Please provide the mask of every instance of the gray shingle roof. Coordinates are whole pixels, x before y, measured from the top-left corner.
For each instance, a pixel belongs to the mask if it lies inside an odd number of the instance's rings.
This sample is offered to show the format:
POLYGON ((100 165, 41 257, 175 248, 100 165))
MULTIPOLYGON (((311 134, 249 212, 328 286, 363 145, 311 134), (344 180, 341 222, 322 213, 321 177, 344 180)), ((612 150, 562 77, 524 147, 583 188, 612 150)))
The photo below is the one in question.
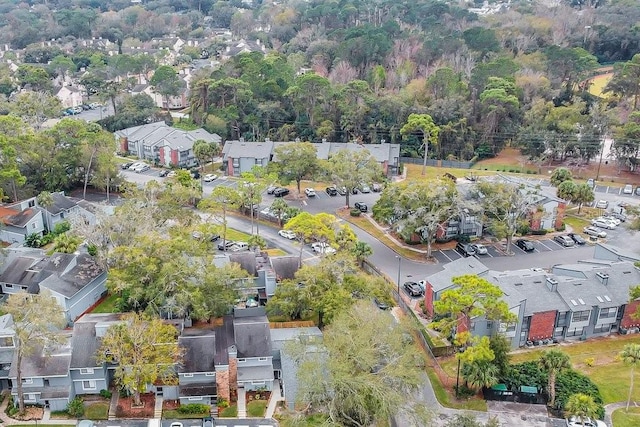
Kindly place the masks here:
POLYGON ((270 159, 274 149, 274 142, 270 141, 256 142, 234 141, 226 141, 223 150, 223 156, 225 159, 229 157, 232 158, 239 158, 270 159))
POLYGON ((281 257, 274 257, 270 259, 272 267, 275 273, 278 280, 293 279, 295 275, 299 268, 299 258, 296 256, 283 256, 281 257))
POLYGON ((484 264, 474 257, 464 257, 455 260, 445 265, 443 270, 427 277, 426 279, 432 286, 434 292, 440 292, 452 286, 451 280, 455 277, 468 274, 475 274, 481 277, 485 277, 489 270, 484 264))
MULTIPOLYGON (((66 376, 69 372, 71 357, 71 336, 68 334, 65 339, 64 343, 50 352, 49 356, 45 355, 41 348, 35 350, 32 355, 25 357, 22 364, 22 376, 24 377, 66 376)), ((9 374, 10 378, 17 378, 17 355, 14 355, 14 359, 9 374)))
POLYGON ((21 257, 16 258, 8 264, 2 274, 0 274, 0 282, 23 286, 28 286, 34 282, 34 281, 40 273, 40 269, 33 269, 32 267, 38 263, 39 259, 31 257, 21 257))
POLYGON ((267 357, 272 357, 272 352, 269 323, 266 316, 254 316, 250 317, 245 317, 241 318, 235 317, 233 321, 234 329, 235 341, 237 349, 238 358, 267 357))
POLYGON ((184 349, 184 353, 182 365, 179 369, 179 373, 192 373, 215 372, 215 367, 214 359, 216 348, 215 342, 216 336, 215 332, 211 330, 189 329, 185 329, 178 340, 179 345, 184 349))
MULTIPOLYGON (((104 271, 89 254, 83 254, 75 255, 71 254, 71 258, 76 257, 76 265, 62 274, 58 271, 54 272, 39 283, 40 288, 46 288, 61 294, 68 298, 72 297, 95 279, 104 273, 104 271)), ((53 254, 55 256, 60 254, 53 254)))
POLYGON ((54 215, 64 211, 67 211, 77 205, 77 203, 68 197, 63 194, 57 193, 53 193, 51 194, 53 201, 53 205, 44 208, 49 212, 54 215))
POLYGON ((71 343, 72 351, 70 366, 71 369, 92 368, 100 366, 96 359, 96 355, 100 345, 100 339, 96 336, 96 332, 95 328, 96 322, 75 322, 73 330, 73 335, 71 343))
POLYGON ((568 307, 561 296, 558 292, 553 292, 546 286, 546 277, 551 275, 543 271, 539 272, 528 270, 511 271, 501 272, 491 271, 488 275, 488 280, 497 285, 509 296, 518 294, 521 298, 526 299, 524 316, 539 312, 543 312, 551 310, 567 311, 568 307))
POLYGON ((235 338, 234 331, 233 316, 231 315, 224 316, 222 325, 216 327, 215 330, 216 337, 215 344, 216 348, 215 349, 214 361, 216 366, 224 366, 229 364, 229 357, 228 353, 229 349, 234 343, 235 338))

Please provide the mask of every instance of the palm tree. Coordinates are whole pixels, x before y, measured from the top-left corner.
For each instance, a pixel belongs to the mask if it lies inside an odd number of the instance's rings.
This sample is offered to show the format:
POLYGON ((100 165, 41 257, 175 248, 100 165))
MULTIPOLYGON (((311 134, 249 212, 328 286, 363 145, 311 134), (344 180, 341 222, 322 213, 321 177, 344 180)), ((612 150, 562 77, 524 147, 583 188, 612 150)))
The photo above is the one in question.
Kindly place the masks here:
POLYGON ((50 215, 47 208, 53 206, 54 202, 53 196, 50 192, 46 191, 42 191, 36 198, 38 205, 45 209, 44 215, 47 222, 47 230, 49 233, 51 232, 50 215))
POLYGON ((551 350, 546 352, 540 357, 539 362, 540 366, 548 372, 548 389, 550 400, 548 405, 553 406, 555 402, 555 386, 557 374, 562 370, 571 367, 570 360, 568 355, 558 350, 551 350))
POLYGON ((640 362, 640 344, 627 344, 619 354, 619 358, 627 365, 631 366, 630 377, 630 386, 629 390, 627 403, 626 407, 626 411, 628 411, 630 401, 632 394, 634 382, 634 372, 635 368, 640 362))
POLYGON ((498 381, 498 374, 499 374, 497 366, 489 361, 484 360, 480 360, 464 364, 461 374, 465 381, 470 385, 477 388, 488 387, 495 385, 498 381))
POLYGON ((569 397, 565 405, 565 411, 568 416, 573 416, 578 417, 582 425, 582 421, 588 418, 593 419, 597 419, 598 406, 595 402, 592 396, 581 393, 576 393, 569 397))
POLYGON ((361 241, 357 241, 352 248, 352 252, 361 267, 363 266, 365 259, 369 256, 373 254, 373 251, 370 245, 365 242, 361 241))

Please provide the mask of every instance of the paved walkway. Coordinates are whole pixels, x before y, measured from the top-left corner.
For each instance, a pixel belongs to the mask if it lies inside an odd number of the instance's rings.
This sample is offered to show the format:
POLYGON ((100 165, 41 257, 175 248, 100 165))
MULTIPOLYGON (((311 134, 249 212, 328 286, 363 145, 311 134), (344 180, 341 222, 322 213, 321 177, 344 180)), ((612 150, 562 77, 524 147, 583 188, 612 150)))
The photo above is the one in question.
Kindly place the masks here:
POLYGON ((237 392, 237 417, 241 419, 247 418, 246 405, 246 393, 244 387, 238 387, 237 392))
POLYGON ((271 393, 268 405, 265 414, 265 418, 273 418, 274 414, 276 408, 278 403, 285 400, 281 394, 280 381, 279 379, 275 379, 273 383, 273 389, 271 393))
POLYGON ((163 398, 162 396, 155 395, 155 399, 154 414, 154 418, 162 418, 163 398))
MULTIPOLYGON (((605 416, 604 421, 609 426, 613 426, 612 419, 612 414, 616 409, 626 408, 626 402, 620 402, 616 403, 605 405, 605 416)), ((629 407, 639 407, 639 402, 631 401, 629 407)))
POLYGON ((118 396, 118 392, 114 390, 112 390, 112 395, 110 400, 110 404, 108 414, 108 420, 112 420, 116 419, 117 409, 118 396))

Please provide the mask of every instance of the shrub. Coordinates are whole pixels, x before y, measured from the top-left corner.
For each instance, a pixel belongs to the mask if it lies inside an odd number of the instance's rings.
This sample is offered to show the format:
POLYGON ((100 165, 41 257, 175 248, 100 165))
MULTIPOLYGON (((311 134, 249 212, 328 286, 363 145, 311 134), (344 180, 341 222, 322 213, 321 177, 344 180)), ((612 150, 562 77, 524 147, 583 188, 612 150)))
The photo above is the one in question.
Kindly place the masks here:
POLYGON ((96 245, 95 245, 92 244, 87 246, 87 251, 90 256, 96 256, 98 251, 98 249, 96 245))
POLYGON ((591 357, 586 359, 585 358, 584 362, 587 366, 592 367, 594 366, 595 362, 595 358, 591 357))
POLYGON ((81 398, 77 397, 68 403, 66 410, 69 415, 75 418, 79 418, 83 416, 85 411, 84 404, 81 398))
POLYGON ((54 227, 51 234, 58 235, 62 234, 70 230, 71 227, 69 222, 67 221, 62 221, 64 222, 57 223, 54 227))
POLYGON ((602 419, 604 415, 603 399, 597 386, 593 381, 584 375, 574 370, 565 370, 558 375, 556 383, 556 400, 553 408, 559 411, 564 408, 569 397, 574 394, 581 393, 591 396, 598 405, 598 418, 602 419))
POLYGON ((546 229, 542 229, 540 230, 532 230, 531 233, 533 235, 546 235, 548 231, 546 229))
POLYGON ((112 396, 112 392, 108 390, 104 389, 102 389, 101 391, 100 389, 99 395, 104 398, 110 399, 112 396))
POLYGON ((361 215, 361 211, 358 209, 351 209, 350 212, 350 216, 355 217, 359 217, 361 215))
POLYGON ((556 231, 565 231, 566 229, 566 224, 563 222, 560 227, 558 227, 557 226, 556 231))
POLYGON ((531 230, 529 224, 523 223, 525 224, 520 225, 517 230, 517 233, 523 236, 529 234, 531 230))
POLYGON ((42 236, 41 236, 36 233, 33 233, 26 236, 24 243, 25 246, 34 248, 38 248, 42 246, 42 236))
POLYGON ((178 413, 183 414, 199 414, 208 413, 209 411, 209 406, 205 404, 185 404, 187 405, 182 405, 177 409, 178 413))
POLYGON ((16 405, 16 403, 13 396, 10 396, 9 399, 5 412, 9 417, 13 417, 14 416, 18 413, 19 409, 16 405))
POLYGON ((226 408, 229 406, 229 402, 227 399, 220 397, 219 397, 217 401, 217 406, 221 408, 226 408))

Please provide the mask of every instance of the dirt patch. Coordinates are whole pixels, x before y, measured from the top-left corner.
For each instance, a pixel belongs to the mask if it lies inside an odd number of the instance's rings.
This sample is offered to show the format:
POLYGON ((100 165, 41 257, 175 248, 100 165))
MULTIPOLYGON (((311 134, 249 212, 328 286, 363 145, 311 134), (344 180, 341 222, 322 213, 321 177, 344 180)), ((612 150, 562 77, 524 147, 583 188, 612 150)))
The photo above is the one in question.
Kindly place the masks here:
POLYGON ((176 410, 178 409, 180 405, 178 400, 164 400, 163 403, 163 410, 176 410))
POLYGON ((42 420, 44 411, 42 407, 25 406, 25 413, 21 415, 17 414, 11 418, 22 421, 36 420, 42 420))
POLYGON ((246 394, 246 401, 249 402, 255 400, 267 400, 267 402, 270 398, 271 392, 269 391, 247 391, 246 394))
POLYGON ((138 407, 134 405, 133 397, 119 397, 116 410, 116 417, 121 418, 153 418, 154 413, 155 397, 153 393, 141 394, 142 405, 138 407))

